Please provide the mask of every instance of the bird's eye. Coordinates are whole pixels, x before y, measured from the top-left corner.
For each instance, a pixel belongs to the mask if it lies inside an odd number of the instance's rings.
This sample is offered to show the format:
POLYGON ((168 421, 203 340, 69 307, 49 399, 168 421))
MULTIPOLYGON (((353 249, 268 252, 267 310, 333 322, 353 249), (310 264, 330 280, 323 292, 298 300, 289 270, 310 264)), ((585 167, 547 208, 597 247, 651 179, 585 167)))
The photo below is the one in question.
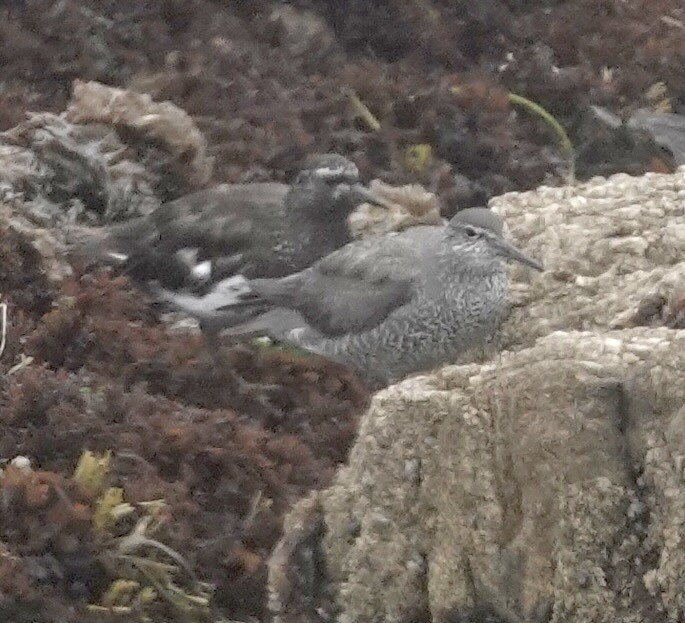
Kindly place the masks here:
POLYGON ((470 227, 466 227, 464 231, 467 236, 471 238, 477 237, 478 233, 474 228, 470 227))

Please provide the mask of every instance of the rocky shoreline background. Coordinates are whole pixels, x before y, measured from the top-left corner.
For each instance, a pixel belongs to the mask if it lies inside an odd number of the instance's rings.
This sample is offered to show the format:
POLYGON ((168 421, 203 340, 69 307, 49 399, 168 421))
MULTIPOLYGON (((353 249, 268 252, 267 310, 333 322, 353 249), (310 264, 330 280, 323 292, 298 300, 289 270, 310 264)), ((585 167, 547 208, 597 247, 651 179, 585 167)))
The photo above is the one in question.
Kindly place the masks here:
POLYGON ((43 2, 24 0, 0 7, 0 296, 7 309, 0 369, 0 614, 6 621, 142 621, 327 621, 678 621, 685 609, 681 596, 682 392, 684 201, 682 154, 644 115, 680 115, 685 98, 683 8, 674 0, 545 2, 213 2, 43 2), (196 333, 171 323, 124 278, 104 269, 82 270, 64 259, 62 229, 66 223, 102 224, 149 212, 168 199, 220 182, 289 180, 305 153, 333 150, 354 158, 364 176, 398 203, 390 224, 363 210, 352 221, 358 232, 430 220, 488 201, 504 216, 513 238, 550 268, 543 278, 512 272, 516 309, 491 352, 430 376, 409 380, 374 397, 348 372, 317 359, 255 347, 231 360, 247 379, 280 385, 283 420, 234 400, 196 333), (567 130, 576 155, 571 186, 568 153, 552 127, 511 94, 544 107, 567 130))

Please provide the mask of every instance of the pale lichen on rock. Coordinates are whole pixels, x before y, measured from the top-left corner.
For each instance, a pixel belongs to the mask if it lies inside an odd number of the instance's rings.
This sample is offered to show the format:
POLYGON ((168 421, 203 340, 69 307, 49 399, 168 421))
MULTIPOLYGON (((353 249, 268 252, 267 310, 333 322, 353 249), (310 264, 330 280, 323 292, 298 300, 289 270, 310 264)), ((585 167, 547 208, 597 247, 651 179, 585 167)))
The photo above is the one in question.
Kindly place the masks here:
POLYGON ((419 185, 408 185, 400 187, 394 187, 374 179, 370 184, 371 191, 386 201, 388 205, 382 206, 374 206, 368 203, 363 204, 352 213, 348 220, 351 231, 355 237, 360 238, 370 235, 402 230, 408 227, 422 224, 433 225, 443 224, 444 220, 441 216, 439 201, 435 194, 429 192, 419 185))
POLYGON ((190 115, 180 108, 170 102, 156 102, 147 94, 112 87, 92 81, 88 82, 78 80, 74 82, 72 99, 66 111, 66 118, 73 123, 84 124, 96 123, 116 127, 126 127, 149 140, 161 143, 172 157, 181 164, 193 184, 200 188, 209 181, 213 167, 213 158, 208 155, 207 142, 190 115))

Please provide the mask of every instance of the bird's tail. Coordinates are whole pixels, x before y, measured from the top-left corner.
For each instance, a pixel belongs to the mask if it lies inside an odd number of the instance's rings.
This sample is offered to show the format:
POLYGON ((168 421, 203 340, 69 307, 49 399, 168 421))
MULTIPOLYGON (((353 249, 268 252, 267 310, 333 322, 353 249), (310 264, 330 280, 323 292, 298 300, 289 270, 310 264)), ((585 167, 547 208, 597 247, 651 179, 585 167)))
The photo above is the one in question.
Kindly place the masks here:
POLYGON ((254 318, 228 327, 223 327, 224 334, 236 337, 267 336, 279 342, 292 342, 293 332, 302 331, 310 331, 303 317, 296 311, 284 308, 274 308, 265 311, 254 318))
POLYGON ((176 292, 157 286, 152 286, 153 291, 158 300, 170 304, 173 308, 198 320, 204 332, 215 334, 221 333, 235 337, 267 336, 275 340, 288 342, 293 330, 300 330, 308 325, 298 312, 283 308, 274 308, 266 302, 258 297, 251 298, 250 281, 239 275, 220 282, 208 293, 203 296, 176 292))
POLYGON ((203 328, 215 332, 232 327, 236 327, 251 320, 271 307, 259 297, 250 298, 249 281, 239 274, 218 283, 207 293, 202 295, 173 291, 155 284, 150 285, 157 299, 170 305, 175 309, 197 319, 203 328), (249 303, 245 301, 245 297, 249 298, 249 303))
POLYGON ((151 240, 155 233, 154 227, 146 217, 139 217, 120 224, 101 227, 70 226, 66 231, 66 238, 67 252, 70 258, 88 264, 103 262, 108 263, 123 264, 136 249, 146 246, 146 240, 151 240))

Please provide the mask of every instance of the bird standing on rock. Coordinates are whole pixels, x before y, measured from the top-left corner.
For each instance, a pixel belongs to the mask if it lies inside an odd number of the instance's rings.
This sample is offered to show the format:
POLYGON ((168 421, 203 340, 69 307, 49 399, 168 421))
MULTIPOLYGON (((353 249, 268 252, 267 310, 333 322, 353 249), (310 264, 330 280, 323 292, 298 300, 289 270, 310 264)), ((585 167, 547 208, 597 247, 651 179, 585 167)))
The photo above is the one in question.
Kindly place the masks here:
MULTIPOLYGON (((346 219, 356 207, 365 202, 386 206, 386 202, 374 195, 361 183, 356 165, 341 155, 329 153, 310 156, 291 185, 275 183, 226 184, 191 194, 165 204, 149 215, 120 224, 99 228, 74 228, 67 234, 71 257, 119 264, 130 277, 152 288, 162 286, 178 297, 193 296, 212 289, 216 281, 223 280, 224 285, 249 279, 282 277, 304 269, 320 258, 343 246, 352 239, 346 219)), ((215 325, 201 322, 201 329, 212 354, 231 377, 237 394, 257 398, 270 389, 266 386, 255 387, 231 371, 219 349, 215 325)), ((233 323, 246 319, 237 315, 233 323)))
POLYGON ((251 310, 254 319, 229 329, 232 334, 264 333, 276 339, 349 366, 355 370, 375 389, 398 381, 410 374, 452 361, 469 348, 483 342, 492 335, 504 318, 508 309, 507 280, 504 261, 513 260, 541 271, 543 265, 525 255, 502 237, 503 223, 499 217, 486 208, 471 208, 460 212, 444 226, 416 226, 398 233, 380 235, 351 243, 320 260, 307 269, 283 278, 256 279, 245 282, 241 291, 226 291, 222 301, 220 296, 195 299, 193 307, 167 292, 165 298, 191 314, 199 316, 251 310))

